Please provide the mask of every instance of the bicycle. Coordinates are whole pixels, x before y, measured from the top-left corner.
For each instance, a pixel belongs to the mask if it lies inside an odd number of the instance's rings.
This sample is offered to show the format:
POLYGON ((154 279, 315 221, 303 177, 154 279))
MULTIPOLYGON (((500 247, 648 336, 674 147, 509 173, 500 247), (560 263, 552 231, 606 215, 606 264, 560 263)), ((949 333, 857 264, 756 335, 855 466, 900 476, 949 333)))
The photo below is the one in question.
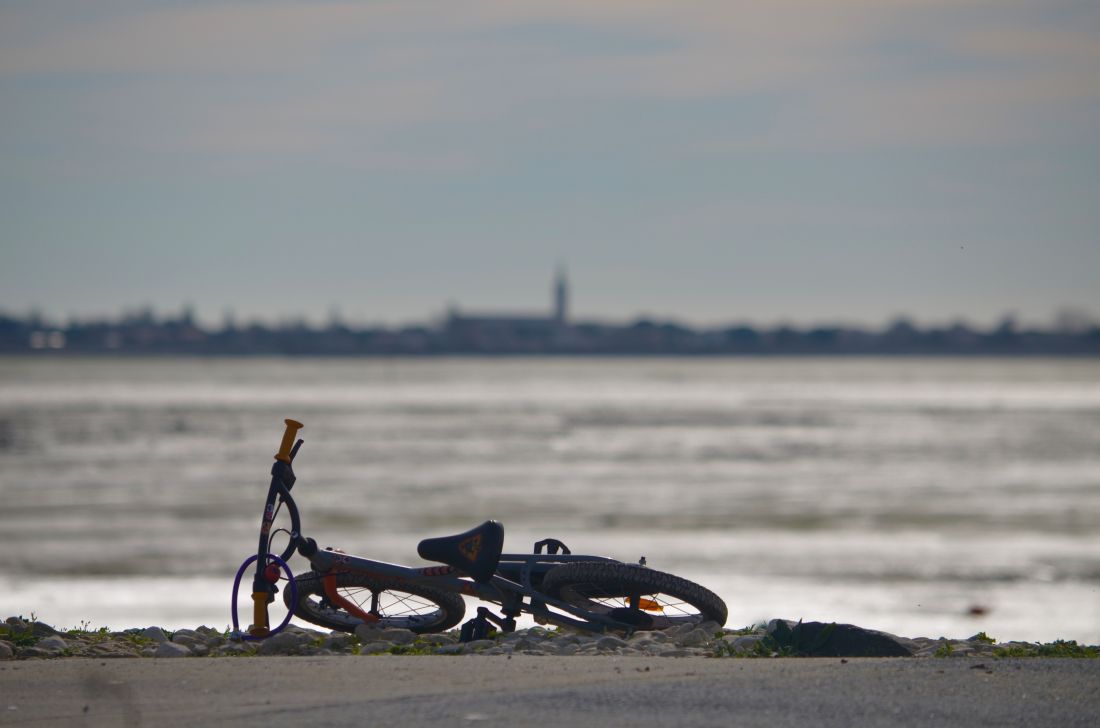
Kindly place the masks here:
POLYGON ((296 481, 292 463, 304 441, 296 437, 303 423, 288 419, 275 461, 261 524, 258 550, 238 570, 233 592, 233 624, 238 635, 236 597, 242 575, 250 564, 256 563, 253 581, 253 623, 244 639, 263 639, 285 628, 292 615, 332 630, 353 632, 361 625, 404 628, 417 633, 440 632, 459 625, 465 614, 464 595, 499 606, 500 615, 483 606, 461 629, 462 641, 485 638, 494 624, 505 632, 515 631, 517 617, 527 613, 537 622, 598 632, 635 632, 709 621, 724 625, 728 607, 716 594, 686 579, 647 568, 644 557, 635 565, 606 557, 575 554, 560 540, 549 538, 537 542, 531 554, 503 553, 503 525, 491 520, 461 534, 422 540, 418 546, 419 557, 440 565, 413 567, 376 561, 328 547, 321 549, 315 540, 302 535, 300 513, 290 492, 296 481), (272 630, 267 608, 274 600, 283 571, 288 583, 282 598, 289 612, 281 624, 272 630), (294 577, 286 561, 296 552, 309 561, 312 570, 294 577), (273 534, 286 531, 290 542, 280 554, 269 553, 273 534), (290 517, 291 529, 271 529, 284 505, 290 517))

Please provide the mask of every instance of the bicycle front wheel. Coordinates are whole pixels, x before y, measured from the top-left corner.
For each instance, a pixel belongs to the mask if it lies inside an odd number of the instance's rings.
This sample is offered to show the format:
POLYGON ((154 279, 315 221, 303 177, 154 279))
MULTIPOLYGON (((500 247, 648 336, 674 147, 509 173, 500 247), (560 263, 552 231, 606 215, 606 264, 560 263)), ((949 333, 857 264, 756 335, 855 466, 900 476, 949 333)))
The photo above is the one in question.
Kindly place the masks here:
POLYGON ((697 623, 712 620, 723 626, 727 618, 727 608, 722 599, 702 586, 676 576, 637 565, 611 562, 576 562, 555 567, 547 573, 542 583, 542 589, 547 595, 595 613, 612 617, 641 629, 662 629, 687 623, 697 623))
MULTIPOLYGON (((341 597, 355 604, 364 612, 381 617, 376 626, 404 628, 417 633, 441 632, 457 625, 464 617, 465 603, 460 595, 417 584, 390 579, 382 579, 355 573, 341 573, 336 575, 337 590, 341 597)), ((330 601, 325 593, 322 574, 310 571, 296 577, 297 603, 291 603, 289 588, 284 590, 284 601, 297 617, 317 625, 340 631, 353 632, 363 621, 330 601)))

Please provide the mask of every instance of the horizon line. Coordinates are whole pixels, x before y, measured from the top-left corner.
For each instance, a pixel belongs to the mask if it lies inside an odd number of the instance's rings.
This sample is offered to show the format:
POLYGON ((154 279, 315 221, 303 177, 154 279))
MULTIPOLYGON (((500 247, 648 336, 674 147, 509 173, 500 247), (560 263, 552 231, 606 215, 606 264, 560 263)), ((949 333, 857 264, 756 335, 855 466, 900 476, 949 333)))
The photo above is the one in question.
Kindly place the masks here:
MULTIPOLYGON (((155 325, 187 323, 207 332, 260 326, 266 328, 304 327, 323 331, 332 328, 393 330, 442 327, 453 314, 465 318, 497 317, 502 318, 553 318, 552 314, 536 309, 464 309, 453 304, 445 305, 441 312, 424 318, 386 321, 356 317, 348 318, 332 308, 326 316, 311 316, 305 313, 239 317, 228 309, 218 322, 214 317, 197 315, 192 305, 185 303, 173 310, 148 304, 123 308, 114 315, 101 313, 56 315, 45 313, 35 306, 22 315, 0 306, 0 318, 28 324, 37 318, 44 330, 91 325, 133 325, 138 319, 146 319, 155 325)), ((885 316, 877 322, 851 320, 841 317, 798 320, 794 317, 780 317, 767 321, 745 317, 702 322, 684 317, 643 311, 625 317, 578 315, 568 317, 564 323, 570 327, 589 325, 615 327, 627 327, 646 322, 661 325, 672 325, 698 331, 746 328, 768 331, 794 329, 888 330, 900 325, 907 325, 919 330, 948 329, 958 327, 981 329, 1010 327, 1016 331, 1033 330, 1045 331, 1078 330, 1100 327, 1100 318, 1084 307, 1060 306, 1044 320, 1019 315, 1007 310, 986 324, 959 314, 945 319, 920 317, 904 313, 896 313, 885 316)))

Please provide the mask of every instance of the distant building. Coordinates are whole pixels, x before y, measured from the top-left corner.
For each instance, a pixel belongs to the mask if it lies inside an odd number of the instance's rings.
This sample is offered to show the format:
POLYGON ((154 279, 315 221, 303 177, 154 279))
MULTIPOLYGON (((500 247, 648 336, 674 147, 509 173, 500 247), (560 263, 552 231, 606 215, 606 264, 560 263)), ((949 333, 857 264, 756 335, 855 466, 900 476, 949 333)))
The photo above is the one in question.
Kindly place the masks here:
POLYGON ((567 325, 568 302, 568 285, 564 268, 563 266, 559 266, 557 270, 554 287, 554 321, 559 327, 563 327, 567 325))
POLYGON ((552 288, 552 309, 549 315, 507 313, 495 314, 487 313, 469 314, 460 312, 456 306, 451 308, 444 324, 443 333, 448 345, 456 351, 533 353, 554 351, 567 341, 570 327, 568 320, 568 283, 564 268, 559 267, 552 288))

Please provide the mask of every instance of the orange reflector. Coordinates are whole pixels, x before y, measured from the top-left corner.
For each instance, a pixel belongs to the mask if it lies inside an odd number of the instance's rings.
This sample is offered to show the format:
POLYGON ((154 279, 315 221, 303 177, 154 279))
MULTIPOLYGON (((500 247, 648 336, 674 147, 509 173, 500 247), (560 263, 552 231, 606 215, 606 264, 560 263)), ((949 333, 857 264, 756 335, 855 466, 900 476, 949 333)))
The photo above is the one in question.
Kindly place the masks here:
POLYGON ((647 611, 656 611, 658 612, 663 611, 663 607, 656 601, 644 598, 639 598, 636 608, 647 611))

